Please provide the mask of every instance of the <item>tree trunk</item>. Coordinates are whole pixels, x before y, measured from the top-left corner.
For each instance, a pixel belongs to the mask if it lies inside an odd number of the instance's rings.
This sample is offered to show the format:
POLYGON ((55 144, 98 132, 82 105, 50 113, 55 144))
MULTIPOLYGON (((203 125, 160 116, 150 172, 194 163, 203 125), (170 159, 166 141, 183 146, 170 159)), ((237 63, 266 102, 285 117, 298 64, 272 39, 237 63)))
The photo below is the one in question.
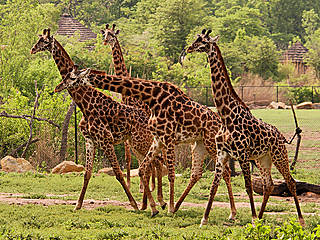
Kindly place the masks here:
MULTIPOLYGON (((312 192, 318 194, 320 194, 320 185, 310 184, 305 182, 297 181, 296 179, 296 189, 297 195, 300 195, 307 192, 312 192)), ((271 194, 271 195, 276 196, 291 196, 291 194, 289 190, 285 181, 283 180, 273 180, 274 184, 274 188, 271 194)), ((253 177, 252 179, 253 189, 255 193, 262 195, 263 193, 263 188, 262 179, 259 177, 253 177)))
POLYGON ((68 131, 70 120, 74 111, 75 107, 75 103, 73 100, 70 105, 67 113, 64 120, 62 128, 61 146, 60 151, 60 155, 59 153, 60 158, 60 162, 64 161, 66 156, 67 147, 68 131))

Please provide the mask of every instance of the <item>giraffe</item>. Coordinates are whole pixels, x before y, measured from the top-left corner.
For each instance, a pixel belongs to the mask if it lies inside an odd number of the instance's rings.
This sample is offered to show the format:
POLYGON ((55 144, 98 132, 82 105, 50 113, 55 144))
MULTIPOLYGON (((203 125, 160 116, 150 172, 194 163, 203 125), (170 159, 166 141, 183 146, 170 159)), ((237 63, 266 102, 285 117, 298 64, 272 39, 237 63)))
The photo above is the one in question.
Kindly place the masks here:
MULTIPOLYGON (((132 207, 138 211, 137 205, 125 181, 114 151, 114 145, 129 140, 133 151, 138 158, 143 159, 151 145, 153 137, 148 128, 148 117, 144 112, 129 106, 113 101, 112 98, 91 87, 85 86, 76 86, 72 88, 67 88, 68 92, 82 112, 83 116, 79 124, 79 127, 85 139, 86 145, 86 165, 83 185, 75 210, 81 209, 86 190, 91 177, 93 161, 95 154, 95 149, 98 147, 102 149, 104 153, 111 163, 112 167, 117 179, 120 183, 126 193, 132 207)), ((67 79, 73 71, 77 71, 77 67, 73 62, 70 57, 58 41, 52 36, 50 36, 50 29, 45 29, 37 42, 31 49, 31 55, 41 51, 49 51, 56 63, 62 78, 67 79)), ((157 196, 162 207, 167 204, 163 201, 162 192, 162 187, 159 187, 157 196)), ((63 90, 66 84, 64 79, 55 89, 56 92, 63 90)), ((162 175, 162 166, 159 167, 160 163, 156 161, 158 177, 162 175)), ((161 180, 157 184, 162 185, 161 180)), ((158 157, 157 161, 162 161, 158 157)))
MULTIPOLYGON (((207 107, 195 102, 174 85, 167 82, 150 81, 131 77, 121 77, 109 75, 104 71, 94 70, 88 68, 83 75, 73 76, 78 85, 88 85, 138 98, 147 104, 150 108, 152 113, 149 119, 149 126, 154 135, 154 140, 148 152, 139 169, 139 175, 144 185, 145 193, 150 202, 152 213, 154 217, 158 212, 148 186, 147 181, 150 174, 149 167, 155 156, 161 151, 167 164, 170 189, 169 193, 170 197, 168 211, 172 213, 176 212, 191 189, 194 185, 201 177, 204 157, 208 154, 215 162, 216 158, 215 136, 219 128, 222 123, 218 115, 207 107), (188 184, 175 206, 174 203, 175 157, 174 150, 175 145, 182 143, 192 143, 192 173, 188 184)), ((223 173, 223 177, 227 185, 231 209, 230 219, 234 219, 236 212, 230 181, 230 169, 227 165, 223 173)), ((143 202, 143 207, 145 207, 146 202, 143 202)))
MULTIPOLYGON (((119 41, 118 41, 117 37, 120 31, 119 29, 115 31, 116 24, 112 24, 112 28, 109 28, 109 24, 106 24, 105 30, 101 30, 103 37, 104 46, 105 45, 109 44, 111 48, 112 52, 114 69, 117 76, 129 76, 128 70, 127 70, 122 52, 119 41)), ((151 112, 149 108, 146 104, 139 100, 128 96, 122 95, 122 103, 123 103, 129 106, 132 106, 143 111, 148 115, 146 116, 150 118, 151 112)), ((130 167, 131 161, 130 146, 126 141, 125 146, 125 156, 127 164, 127 183, 130 188, 130 167)), ((152 168, 152 175, 151 190, 155 189, 155 174, 153 166, 152 168)), ((143 185, 140 181, 140 192, 144 191, 143 190, 143 185)))
POLYGON ((268 199, 273 188, 273 183, 271 175, 271 168, 273 163, 283 176, 294 199, 299 219, 301 225, 304 225, 304 220, 300 208, 298 199, 296 193, 296 184, 289 170, 289 161, 286 146, 287 141, 277 128, 258 119, 253 116, 249 109, 236 93, 232 86, 225 66, 224 61, 217 43, 219 36, 214 37, 210 37, 211 30, 206 31, 204 28, 202 32, 196 39, 186 50, 187 53, 198 52, 206 52, 210 64, 211 74, 211 85, 213 94, 213 98, 218 112, 222 120, 222 124, 215 138, 217 149, 217 158, 216 173, 210 191, 210 195, 204 215, 201 222, 201 226, 207 224, 212 202, 215 195, 221 178, 221 174, 227 163, 230 158, 238 160, 244 176, 246 190, 249 197, 253 219, 257 218, 254 204, 250 168, 249 160, 255 160, 259 169, 264 183, 263 196, 263 200, 258 218, 262 218, 268 199))

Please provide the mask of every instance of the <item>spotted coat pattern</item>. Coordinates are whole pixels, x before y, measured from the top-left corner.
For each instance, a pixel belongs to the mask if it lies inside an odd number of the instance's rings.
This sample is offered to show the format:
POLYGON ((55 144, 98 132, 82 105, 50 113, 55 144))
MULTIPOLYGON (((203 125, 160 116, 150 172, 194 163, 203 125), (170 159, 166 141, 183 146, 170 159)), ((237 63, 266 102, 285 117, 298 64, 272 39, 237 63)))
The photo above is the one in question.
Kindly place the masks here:
MULTIPOLYGON (((215 136, 222 123, 218 115, 206 107, 194 101, 185 94, 178 88, 170 83, 164 82, 151 81, 128 77, 120 77, 109 75, 102 71, 87 69, 85 74, 78 76, 78 85, 87 85, 121 93, 121 94, 138 98, 147 104, 150 108, 152 113, 148 124, 155 138, 147 154, 140 167, 139 174, 143 181, 152 210, 152 216, 158 213, 153 199, 150 193, 146 179, 149 176, 148 167, 152 160, 161 150, 167 161, 168 171, 168 176, 170 184, 170 193, 169 212, 176 212, 186 196, 194 185, 200 178, 202 174, 202 168, 205 155, 209 154, 211 158, 215 161, 216 157, 215 136), (174 207, 175 156, 174 151, 175 145, 182 143, 192 143, 192 172, 189 183, 183 194, 181 196, 174 207)), ((230 168, 227 166, 224 171, 223 177, 227 184, 228 188, 231 207, 231 218, 234 218, 236 212, 231 189, 230 178, 230 168)))
MULTIPOLYGON (((114 23, 110 29, 108 23, 105 29, 101 30, 103 37, 103 41, 105 45, 110 45, 112 52, 112 57, 115 73, 118 76, 129 76, 128 70, 127 70, 121 48, 117 37, 119 33, 119 29, 115 31, 115 25, 114 23)), ((149 118, 151 114, 149 107, 143 102, 135 98, 122 95, 122 103, 123 103, 129 106, 132 106, 145 112, 146 116, 149 118)), ((129 188, 130 186, 130 169, 131 159, 130 148, 130 144, 126 142, 125 145, 125 155, 127 166, 127 182, 129 188)), ((155 172, 153 167, 152 175, 151 190, 155 189, 155 172)), ((140 192, 144 191, 143 190, 143 185, 140 181, 140 192)), ((139 164, 140 166, 140 161, 139 164)), ((159 181, 158 184, 159 186, 159 181)))
POLYGON ((208 216, 211 208, 212 202, 217 190, 223 170, 229 158, 233 158, 239 161, 244 177, 246 190, 249 196, 253 218, 257 218, 254 205, 249 160, 255 160, 258 166, 262 176, 264 184, 263 196, 264 196, 261 208, 258 217, 262 218, 268 199, 273 188, 273 182, 271 176, 271 167, 273 163, 283 176, 294 198, 300 222, 302 225, 304 223, 296 193, 296 184, 289 171, 289 162, 287 150, 285 145, 286 141, 285 137, 281 134, 277 128, 258 119, 253 116, 248 108, 235 92, 232 86, 219 48, 217 44, 218 37, 213 38, 209 36, 211 30, 203 30, 202 32, 187 50, 187 53, 196 52, 203 52, 207 53, 211 71, 213 98, 219 114, 223 123, 216 136, 216 141, 218 156, 215 177, 211 189, 208 204, 201 225, 206 224, 208 220, 208 216))
MULTIPOLYGON (((125 181, 114 151, 114 145, 121 143, 127 140, 131 143, 132 148, 138 158, 143 159, 147 152, 152 141, 152 137, 147 126, 148 118, 144 112, 129 106, 113 101, 110 97, 91 87, 85 86, 74 86, 67 89, 72 98, 80 109, 83 115, 79 125, 79 127, 86 141, 86 166, 84 178, 84 183, 75 209, 80 209, 82 205, 84 197, 92 172, 92 166, 96 148, 101 148, 110 162, 117 179, 124 189, 133 208, 138 209, 137 205, 125 181)), ((78 70, 67 53, 57 40, 50 36, 50 30, 45 29, 38 41, 31 50, 32 54, 42 51, 49 51, 52 55, 63 79, 63 81, 56 87, 55 91, 60 91, 66 88, 71 73, 78 70)), ((161 196, 159 200, 162 205, 165 205, 160 191, 161 196)))

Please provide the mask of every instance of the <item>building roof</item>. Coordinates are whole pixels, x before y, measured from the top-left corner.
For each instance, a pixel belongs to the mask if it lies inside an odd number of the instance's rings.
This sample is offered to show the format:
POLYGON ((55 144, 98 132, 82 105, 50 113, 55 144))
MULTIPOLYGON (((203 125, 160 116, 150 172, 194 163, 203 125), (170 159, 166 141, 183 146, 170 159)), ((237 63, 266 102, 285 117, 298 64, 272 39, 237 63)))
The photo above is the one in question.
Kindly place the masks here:
POLYGON ((68 36, 69 37, 73 36, 75 32, 79 31, 80 35, 80 41, 86 41, 92 39, 96 39, 96 36, 98 36, 94 33, 88 28, 83 25, 78 21, 70 16, 69 14, 65 13, 63 13, 58 23, 58 30, 56 33, 60 35, 68 36))
POLYGON ((304 61, 304 56, 308 51, 309 50, 305 47, 303 45, 300 41, 298 41, 295 43, 285 51, 282 55, 282 61, 289 60, 294 63, 303 63, 304 61))

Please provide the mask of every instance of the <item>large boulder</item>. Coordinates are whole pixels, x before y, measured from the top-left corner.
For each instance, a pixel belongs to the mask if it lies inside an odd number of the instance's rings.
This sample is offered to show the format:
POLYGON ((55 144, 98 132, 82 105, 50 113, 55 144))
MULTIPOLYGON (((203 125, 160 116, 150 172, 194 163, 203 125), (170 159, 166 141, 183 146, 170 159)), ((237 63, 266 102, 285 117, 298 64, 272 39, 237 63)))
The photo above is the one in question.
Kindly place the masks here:
POLYGON ((110 168, 103 168, 98 171, 98 174, 102 174, 100 173, 106 174, 111 176, 115 176, 113 169, 114 168, 108 167, 110 168))
POLYGON ((23 158, 15 158, 11 156, 5 156, 1 161, 1 167, 3 171, 8 172, 16 172, 21 173, 29 171, 35 171, 35 170, 32 165, 28 161, 23 158))
POLYGON ((286 107, 285 103, 281 102, 276 102, 272 101, 268 106, 268 108, 273 109, 285 109, 286 107))
POLYGON ((52 169, 51 173, 55 173, 60 174, 74 172, 81 172, 85 170, 84 166, 79 164, 80 165, 78 165, 71 161, 64 161, 62 162, 52 169))
POLYGON ((313 103, 313 109, 320 109, 320 103, 313 103))
POLYGON ((313 106, 312 102, 304 102, 302 103, 301 103, 297 105, 296 106, 297 109, 312 109, 313 107, 313 106))

